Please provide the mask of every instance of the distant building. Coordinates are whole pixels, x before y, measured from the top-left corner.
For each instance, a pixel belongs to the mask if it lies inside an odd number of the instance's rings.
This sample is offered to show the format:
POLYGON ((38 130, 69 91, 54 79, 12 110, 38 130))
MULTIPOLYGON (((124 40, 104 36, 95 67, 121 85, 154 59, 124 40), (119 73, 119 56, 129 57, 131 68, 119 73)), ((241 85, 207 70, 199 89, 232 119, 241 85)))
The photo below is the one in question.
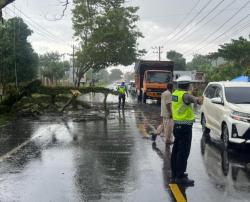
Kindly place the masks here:
POLYGON ((187 76, 191 77, 192 81, 195 82, 204 82, 205 80, 205 74, 203 72, 194 70, 195 71, 174 71, 173 74, 174 74, 173 81, 176 81, 179 77, 183 76, 187 76))
POLYGON ((205 88, 207 84, 206 79, 205 81, 205 76, 204 72, 193 70, 195 71, 174 71, 174 75, 173 82, 175 87, 177 87, 177 83, 176 80, 180 77, 184 76, 188 76, 191 77, 192 81, 191 80, 193 91, 193 95, 197 95, 202 93, 205 88))
POLYGON ((205 81, 205 73, 200 71, 196 71, 195 77, 195 81, 205 81))

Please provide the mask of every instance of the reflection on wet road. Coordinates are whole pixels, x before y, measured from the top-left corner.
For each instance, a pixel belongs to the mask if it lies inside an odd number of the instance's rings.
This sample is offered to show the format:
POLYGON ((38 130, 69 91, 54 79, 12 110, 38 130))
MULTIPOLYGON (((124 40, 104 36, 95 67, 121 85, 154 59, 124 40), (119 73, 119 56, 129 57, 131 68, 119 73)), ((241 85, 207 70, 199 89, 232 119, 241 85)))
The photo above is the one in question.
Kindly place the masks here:
MULTIPOLYGON (((165 147, 161 136, 157 139, 156 144, 151 144, 150 133, 154 132, 160 121, 160 107, 155 104, 135 104, 133 108, 122 111, 114 110, 110 113, 111 118, 107 120, 75 122, 69 118, 65 119, 54 117, 45 117, 38 121, 30 120, 20 120, 9 125, 1 131, 0 152, 1 156, 0 169, 0 201, 89 201, 133 201, 137 202, 168 201, 175 201, 169 188, 171 147, 165 147), (10 155, 4 155, 10 151, 10 155), (17 146, 17 150, 13 151, 17 146)), ((188 202, 201 201, 205 202, 214 201, 248 201, 250 197, 250 174, 249 159, 246 151, 233 151, 225 152, 212 140, 205 138, 202 134, 198 121, 194 126, 193 144, 188 166, 189 176, 195 180, 195 187, 181 189, 188 202)), ((116 99, 111 96, 111 100, 116 99)))
POLYGON ((201 151, 203 163, 205 170, 214 189, 217 189, 212 193, 221 192, 220 201, 249 201, 250 193, 250 163, 249 148, 245 148, 240 150, 235 148, 228 150, 223 149, 217 142, 209 138, 204 134, 201 139, 201 151))

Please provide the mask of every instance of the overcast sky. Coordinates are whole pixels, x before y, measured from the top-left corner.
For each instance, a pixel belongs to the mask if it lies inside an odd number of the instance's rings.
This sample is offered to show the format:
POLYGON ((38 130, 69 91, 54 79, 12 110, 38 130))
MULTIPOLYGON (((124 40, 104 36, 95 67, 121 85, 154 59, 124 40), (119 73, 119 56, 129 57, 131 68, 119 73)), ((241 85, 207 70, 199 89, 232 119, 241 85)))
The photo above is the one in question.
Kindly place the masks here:
MULTIPOLYGON (((166 59, 166 52, 170 50, 175 50, 184 54, 189 61, 194 53, 205 54, 218 49, 218 45, 230 41, 231 38, 236 38, 240 36, 247 37, 250 33, 250 16, 246 16, 250 13, 250 0, 127 0, 127 4, 140 7, 138 13, 140 17, 138 24, 139 30, 143 33, 144 38, 139 40, 140 45, 139 48, 145 48, 148 52, 143 59, 158 59, 158 54, 154 52, 153 47, 163 46, 161 59, 166 59)), ((72 38, 73 32, 71 18, 71 7, 66 11, 66 15, 62 20, 56 21, 52 20, 61 15, 63 8, 60 4, 60 0, 45 0, 41 1, 35 0, 16 0, 16 3, 8 6, 4 11, 5 17, 21 16, 34 32, 30 39, 35 50, 40 54, 49 51, 57 51, 61 53, 71 53, 74 42, 72 38)))

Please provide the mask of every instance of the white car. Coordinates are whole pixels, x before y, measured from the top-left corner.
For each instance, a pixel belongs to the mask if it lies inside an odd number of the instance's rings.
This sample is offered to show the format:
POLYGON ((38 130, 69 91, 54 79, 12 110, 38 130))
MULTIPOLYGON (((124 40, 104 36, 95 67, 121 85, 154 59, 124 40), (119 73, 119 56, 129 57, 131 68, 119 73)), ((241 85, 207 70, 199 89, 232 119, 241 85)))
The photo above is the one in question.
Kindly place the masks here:
POLYGON ((223 144, 226 149, 228 146, 229 142, 233 143, 242 144, 250 144, 250 83, 240 82, 210 82, 206 88, 203 95, 205 99, 201 108, 201 121, 203 132, 209 134, 210 130, 216 135, 218 135, 223 140, 223 144))

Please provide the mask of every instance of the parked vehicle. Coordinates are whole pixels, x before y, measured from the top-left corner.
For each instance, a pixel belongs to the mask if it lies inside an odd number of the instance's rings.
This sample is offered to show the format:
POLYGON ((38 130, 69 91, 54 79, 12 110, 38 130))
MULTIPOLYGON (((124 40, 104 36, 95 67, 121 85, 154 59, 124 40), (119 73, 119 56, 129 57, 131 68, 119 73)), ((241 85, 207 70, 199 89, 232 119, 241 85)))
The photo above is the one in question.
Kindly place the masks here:
POLYGON ((117 82, 113 83, 113 88, 111 88, 115 91, 117 91, 119 85, 120 86, 121 85, 121 81, 115 81, 117 82))
POLYGON ((211 129, 214 133, 214 134, 220 136, 223 141, 223 146, 227 149, 229 142, 234 143, 241 144, 243 143, 250 144, 250 83, 240 82, 210 82, 204 92, 204 102, 201 108, 201 121, 203 132, 209 134, 211 129))
POLYGON ((136 93, 135 83, 136 82, 132 80, 130 81, 129 81, 128 85, 128 89, 129 93, 134 94, 136 93))
POLYGON ((173 75, 174 63, 170 61, 146 61, 140 60, 142 61, 137 62, 135 66, 135 84, 138 101, 141 101, 145 104, 147 99, 153 99, 160 100, 161 94, 161 93, 165 91, 167 87, 167 83, 172 82, 173 75))

